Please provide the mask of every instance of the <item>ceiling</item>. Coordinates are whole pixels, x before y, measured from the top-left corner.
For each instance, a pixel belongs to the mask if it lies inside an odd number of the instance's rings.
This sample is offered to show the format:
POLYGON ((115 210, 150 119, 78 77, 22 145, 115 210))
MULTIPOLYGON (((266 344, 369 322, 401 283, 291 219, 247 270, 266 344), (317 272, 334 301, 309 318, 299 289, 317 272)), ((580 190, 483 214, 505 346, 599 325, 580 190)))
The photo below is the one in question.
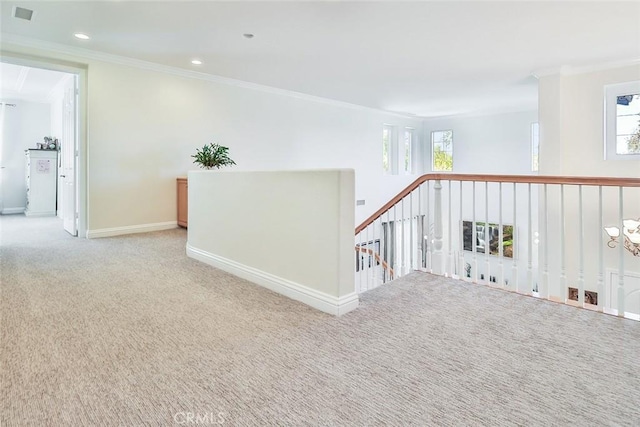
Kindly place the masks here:
POLYGON ((370 107, 425 117, 534 109, 537 105, 537 80, 531 73, 566 66, 586 66, 603 63, 640 59, 640 2, 511 1, 431 2, 326 2, 227 2, 197 1, 147 2, 135 1, 15 2, 3 0, 0 7, 2 33, 93 50, 216 75, 370 107), (36 11, 31 22, 11 17, 14 4, 36 11), (84 41, 74 38, 74 32, 86 32, 92 39, 84 41), (202 59, 204 65, 194 66, 189 62, 194 58, 202 59), (253 39, 243 38, 244 33, 254 33, 253 39))
POLYGON ((0 95, 2 101, 9 99, 16 100, 23 100, 37 102, 50 102, 50 96, 54 88, 69 75, 64 73, 4 63, 0 63, 0 95))

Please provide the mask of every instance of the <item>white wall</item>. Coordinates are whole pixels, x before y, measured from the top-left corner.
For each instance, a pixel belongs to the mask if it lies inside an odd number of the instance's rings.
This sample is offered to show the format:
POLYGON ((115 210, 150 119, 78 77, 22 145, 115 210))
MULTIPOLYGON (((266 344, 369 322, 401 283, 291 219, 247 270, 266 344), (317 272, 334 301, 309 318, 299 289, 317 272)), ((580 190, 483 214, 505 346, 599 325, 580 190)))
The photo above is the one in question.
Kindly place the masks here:
POLYGON ((225 171, 189 171, 189 221, 187 253, 193 257, 332 314, 341 314, 357 307, 357 297, 355 293, 355 263, 353 238, 355 202, 354 195, 354 170, 315 170, 308 171, 229 172, 225 171))
POLYGON ((3 102, 16 104, 16 107, 5 107, 5 115, 3 128, 1 162, 3 167, 2 172, 2 187, 3 213, 15 213, 23 211, 26 205, 25 149, 36 148, 36 143, 42 143, 45 136, 49 136, 51 132, 50 105, 45 103, 40 103, 17 100, 3 99, 3 102))
POLYGON ((458 173, 481 174, 532 174, 531 167, 531 147, 530 140, 531 124, 538 121, 537 111, 520 112, 479 116, 427 119, 424 123, 424 132, 425 172, 431 172, 431 132, 439 130, 453 130, 453 149, 454 155, 453 172, 458 173))
MULTIPOLYGON (((439 130, 453 130, 453 172, 465 174, 494 174, 527 175, 538 174, 531 170, 531 124, 537 122, 537 111, 528 111, 499 114, 476 116, 427 119, 424 124, 424 167, 426 171, 431 172, 431 132, 439 130)), ((532 226, 528 222, 528 195, 526 186, 520 185, 517 191, 516 208, 517 218, 514 219, 512 184, 504 184, 501 198, 498 184, 494 183, 488 186, 488 214, 490 223, 499 223, 500 213, 500 199, 502 203, 503 224, 512 225, 516 223, 515 238, 519 288, 530 292, 526 285, 527 275, 528 246, 530 237, 529 228, 532 234, 538 230, 537 212, 532 217, 532 226)), ((459 217, 460 208, 459 183, 454 181, 452 188, 451 214, 453 247, 458 250, 462 226, 461 221, 471 221, 475 212, 472 207, 472 183, 465 183, 463 187, 463 201, 462 218, 459 217)), ((501 260, 504 270, 504 278, 514 285, 513 273, 511 269, 513 262, 511 258, 501 259, 492 255, 488 257, 492 272, 488 275, 495 275, 501 260)), ((478 182, 476 186, 476 202, 475 211, 476 222, 486 222, 484 183, 478 182)), ((472 272, 472 277, 486 275, 486 257, 482 254, 476 254, 477 265, 472 272)), ((443 235, 446 241, 449 231, 448 205, 445 205, 443 221, 443 235)), ((443 202, 448 204, 448 182, 443 182, 443 202)), ((464 251, 465 262, 473 264, 473 253, 464 251)), ((532 193, 532 207, 537 210, 537 193, 532 193)), ((537 265, 537 254, 533 253, 532 265, 537 265)), ((445 251, 449 250, 445 241, 445 251)))
POLYGON ((361 108, 354 108, 335 103, 322 102, 164 73, 30 48, 5 45, 5 50, 88 64, 88 220, 90 230, 160 223, 176 220, 175 178, 197 168, 190 157, 196 148, 213 141, 230 147, 230 156, 238 163, 234 170, 275 170, 309 168, 353 168, 356 172, 356 198, 365 200, 366 204, 356 210, 356 221, 364 219, 415 178, 415 176, 382 176, 381 139, 383 122, 421 129, 421 121, 361 108))
POLYGON ((569 75, 553 75, 541 77, 539 83, 540 113, 540 174, 549 175, 602 176, 619 177, 640 177, 640 160, 604 160, 604 151, 604 85, 640 80, 640 65, 569 75))
MULTIPOLYGON (((547 175, 621 177, 640 178, 640 160, 604 160, 604 85, 640 80, 640 65, 572 74, 558 74, 541 77, 539 82, 540 114, 540 173, 547 175)), ((582 210, 585 232, 584 276, 586 289, 596 291, 599 271, 599 249, 604 248, 604 268, 617 270, 619 265, 619 251, 606 247, 607 238, 598 224, 598 196, 596 187, 585 187, 583 197, 584 201, 582 210), (599 243, 602 237, 606 243, 599 243)), ((579 237, 578 218, 581 212, 579 208, 577 188, 570 186, 566 190, 565 216, 567 249, 566 254, 567 281, 572 286, 576 285, 579 273, 579 237)), ((550 278, 555 279, 550 288, 554 294, 561 295, 563 291, 556 279, 559 275, 561 254, 556 237, 560 227, 560 215, 559 190, 555 189, 549 193, 550 238, 548 244, 550 278)), ((618 221, 618 188, 603 189, 603 211, 604 225, 615 225, 618 221)), ((625 193, 623 214, 625 218, 636 218, 640 216, 640 190, 628 188, 625 193)), ((640 275, 640 259, 624 251, 625 271, 640 275)))

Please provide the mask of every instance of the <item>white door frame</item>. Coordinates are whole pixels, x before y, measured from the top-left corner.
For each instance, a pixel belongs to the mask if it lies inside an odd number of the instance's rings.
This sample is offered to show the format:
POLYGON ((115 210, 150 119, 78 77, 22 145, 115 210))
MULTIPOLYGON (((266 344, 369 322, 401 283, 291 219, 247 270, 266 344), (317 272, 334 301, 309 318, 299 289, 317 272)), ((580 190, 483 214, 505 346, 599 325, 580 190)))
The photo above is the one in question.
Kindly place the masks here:
POLYGON ((4 51, 0 51, 0 62, 4 62, 24 66, 74 74, 78 76, 77 116, 77 131, 76 148, 77 152, 75 174, 77 209, 78 219, 77 226, 78 236, 86 237, 88 226, 87 168, 88 170, 87 147, 87 80, 88 68, 86 64, 75 63, 48 58, 44 58, 18 54, 4 51))

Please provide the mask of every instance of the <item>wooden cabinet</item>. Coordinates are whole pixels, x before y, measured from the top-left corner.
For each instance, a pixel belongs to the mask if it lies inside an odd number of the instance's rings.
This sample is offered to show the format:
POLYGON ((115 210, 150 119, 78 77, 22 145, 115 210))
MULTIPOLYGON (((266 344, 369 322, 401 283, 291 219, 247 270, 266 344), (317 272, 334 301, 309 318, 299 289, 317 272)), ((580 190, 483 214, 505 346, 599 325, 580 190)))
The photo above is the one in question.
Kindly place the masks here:
POLYGON ((178 177, 177 180, 177 222, 178 226, 185 227, 185 229, 188 225, 188 182, 186 177, 178 177))

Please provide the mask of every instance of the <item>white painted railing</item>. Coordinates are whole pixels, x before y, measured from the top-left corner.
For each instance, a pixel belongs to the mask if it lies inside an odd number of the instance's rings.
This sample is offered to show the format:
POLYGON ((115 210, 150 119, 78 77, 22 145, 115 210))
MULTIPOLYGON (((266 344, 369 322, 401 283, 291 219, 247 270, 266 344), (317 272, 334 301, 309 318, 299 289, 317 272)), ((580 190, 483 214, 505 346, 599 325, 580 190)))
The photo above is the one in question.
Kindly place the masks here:
POLYGON ((640 213, 640 179, 618 178, 428 174, 419 178, 356 228, 356 291, 363 292, 413 271, 418 270, 502 288, 516 292, 627 317, 640 319, 640 230, 635 230, 640 213), (620 235, 614 241, 605 231, 605 227, 617 227, 620 235))

